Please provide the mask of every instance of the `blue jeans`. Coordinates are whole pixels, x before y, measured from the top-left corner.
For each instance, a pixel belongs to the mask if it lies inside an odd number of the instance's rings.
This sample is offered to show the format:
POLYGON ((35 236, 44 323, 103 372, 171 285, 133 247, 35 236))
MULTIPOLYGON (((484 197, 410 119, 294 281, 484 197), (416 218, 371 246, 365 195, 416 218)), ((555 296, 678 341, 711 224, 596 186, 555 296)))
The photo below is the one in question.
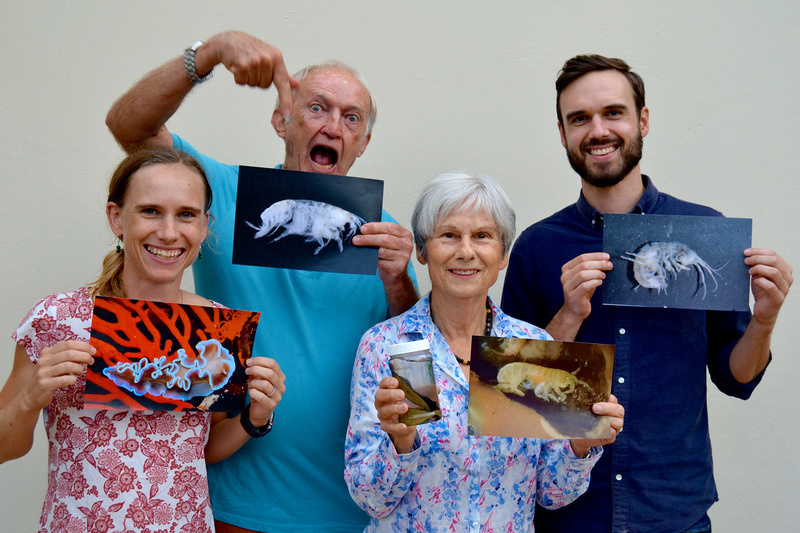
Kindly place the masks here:
POLYGON ((682 533, 711 533, 711 524, 710 519, 707 514, 694 525, 688 529, 682 533))

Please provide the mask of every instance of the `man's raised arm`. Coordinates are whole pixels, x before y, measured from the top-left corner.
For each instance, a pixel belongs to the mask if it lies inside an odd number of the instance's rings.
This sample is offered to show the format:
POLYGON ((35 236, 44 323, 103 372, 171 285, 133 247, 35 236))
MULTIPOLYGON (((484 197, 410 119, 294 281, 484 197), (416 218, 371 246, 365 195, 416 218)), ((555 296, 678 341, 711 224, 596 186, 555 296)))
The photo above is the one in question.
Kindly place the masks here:
MULTIPOLYGON (((149 73, 115 102, 106 117, 106 124, 117 141, 128 153, 147 146, 172 146, 172 138, 165 125, 167 121, 177 110, 186 96, 198 81, 192 82, 189 77, 185 57, 181 55, 149 73)), ((196 78, 201 80, 211 73, 216 65, 221 64, 232 73, 236 84, 267 88, 274 83, 279 93, 281 113, 288 118, 291 110, 291 89, 299 84, 297 80, 287 72, 280 50, 245 33, 230 31, 215 35, 194 50, 194 62, 196 78)))

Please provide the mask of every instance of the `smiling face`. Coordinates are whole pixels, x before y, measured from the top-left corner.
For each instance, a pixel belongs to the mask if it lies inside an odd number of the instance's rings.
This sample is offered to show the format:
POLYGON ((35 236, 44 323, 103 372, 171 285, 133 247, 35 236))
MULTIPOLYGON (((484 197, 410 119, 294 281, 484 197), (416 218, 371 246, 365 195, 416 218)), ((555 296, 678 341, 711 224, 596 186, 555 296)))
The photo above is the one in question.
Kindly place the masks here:
POLYGON ((560 114, 563 118, 563 124, 559 124, 562 144, 566 149, 570 164, 586 183, 596 187, 609 187, 617 184, 629 176, 641 176, 638 167, 642 154, 643 137, 649 132, 649 111, 646 106, 637 114, 632 87, 624 75, 614 70, 603 70, 583 75, 565 88, 560 95, 560 114))
POLYGON ((164 288, 177 290, 184 270, 193 263, 208 232, 208 214, 203 210, 206 203, 204 182, 196 171, 181 164, 157 164, 143 167, 132 175, 122 205, 112 202, 107 203, 107 215, 112 231, 118 236, 122 236, 125 250, 124 257, 123 278, 129 297, 135 298, 137 294, 146 294, 155 289, 164 288))
POLYGON ((427 263, 432 285, 432 297, 438 301, 471 299, 482 302, 486 298, 489 288, 496 282, 499 272, 507 266, 508 254, 504 255, 500 232, 495 223, 484 211, 472 212, 462 210, 452 213, 436 224, 432 235, 425 244, 426 258, 417 249, 417 258, 423 265, 427 263))
POLYGON ((291 119, 288 124, 277 110, 273 113, 272 122, 277 134, 286 141, 285 169, 345 175, 358 157, 362 155, 370 139, 367 133, 367 125, 370 108, 370 96, 364 85, 348 72, 335 68, 326 67, 309 72, 292 95, 292 110, 291 119))

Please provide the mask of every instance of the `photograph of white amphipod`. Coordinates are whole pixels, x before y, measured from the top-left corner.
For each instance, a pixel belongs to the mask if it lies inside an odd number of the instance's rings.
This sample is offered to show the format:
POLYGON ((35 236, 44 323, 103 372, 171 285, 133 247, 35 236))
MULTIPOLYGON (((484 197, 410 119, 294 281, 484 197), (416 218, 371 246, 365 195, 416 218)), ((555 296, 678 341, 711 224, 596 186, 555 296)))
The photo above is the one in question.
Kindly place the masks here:
POLYGON ((233 250, 233 263, 247 265, 303 270, 365 274, 373 274, 377 271, 378 249, 374 247, 360 247, 352 244, 352 240, 364 223, 380 221, 382 214, 383 182, 379 180, 274 169, 241 166, 238 181, 233 250))
POLYGON ((601 288, 604 304, 609 305, 708 310, 745 311, 749 308, 749 276, 742 252, 751 246, 752 220, 711 216, 684 216, 632 214, 624 215, 608 214, 604 216, 603 235, 603 251, 610 255, 613 269, 607 273, 601 288))
POLYGON ((595 402, 607 401, 610 393, 615 347, 610 345, 509 338, 474 336, 472 345, 471 368, 469 380, 468 423, 470 435, 539 438, 608 438, 612 432, 608 418, 595 415, 590 409, 595 402))

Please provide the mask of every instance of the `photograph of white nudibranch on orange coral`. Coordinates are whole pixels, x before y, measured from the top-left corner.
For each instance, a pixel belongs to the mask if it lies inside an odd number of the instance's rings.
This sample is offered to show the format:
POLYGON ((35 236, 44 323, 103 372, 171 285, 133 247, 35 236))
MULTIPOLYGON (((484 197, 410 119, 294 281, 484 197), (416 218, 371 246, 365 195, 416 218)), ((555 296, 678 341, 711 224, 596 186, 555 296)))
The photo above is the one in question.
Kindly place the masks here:
POLYGON ((244 409, 247 392, 246 360, 252 356, 252 347, 261 313, 241 310, 98 296, 94 304, 90 344, 96 348, 95 362, 87 368, 84 407, 88 409, 111 410, 177 411, 190 410, 240 412, 244 409))
POLYGON ((607 274, 601 287, 603 304, 610 305, 707 310, 746 311, 749 307, 749 275, 743 251, 751 246, 752 220, 714 216, 687 216, 630 214, 626 215, 605 214, 603 228, 603 251, 609 254, 614 267, 607 274))
POLYGON ((372 179, 265 168, 241 166, 239 171, 233 244, 233 263, 237 264, 303 270, 374 275, 377 270, 378 248, 353 245, 352 240, 364 223, 381 221, 383 197, 383 181, 372 179))
POLYGON ((609 438, 612 433, 608 417, 595 415, 590 409, 594 403, 607 401, 610 393, 615 347, 611 345, 509 338, 473 336, 469 389, 468 425, 471 435, 540 438, 609 438))

